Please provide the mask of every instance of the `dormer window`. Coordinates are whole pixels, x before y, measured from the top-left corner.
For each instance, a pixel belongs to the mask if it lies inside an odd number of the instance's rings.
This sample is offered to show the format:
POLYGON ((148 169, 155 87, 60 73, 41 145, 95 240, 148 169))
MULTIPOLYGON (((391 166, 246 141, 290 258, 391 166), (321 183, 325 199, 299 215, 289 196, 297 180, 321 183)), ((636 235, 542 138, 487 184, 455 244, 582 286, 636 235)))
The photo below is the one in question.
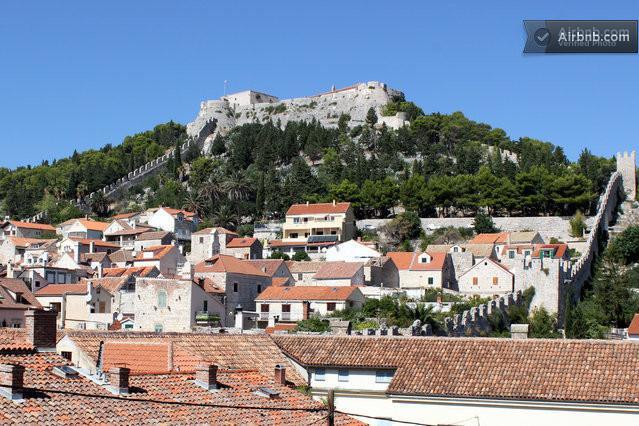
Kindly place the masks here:
POLYGON ((431 258, 428 254, 424 254, 420 256, 419 261, 421 263, 430 263, 431 259, 431 258))

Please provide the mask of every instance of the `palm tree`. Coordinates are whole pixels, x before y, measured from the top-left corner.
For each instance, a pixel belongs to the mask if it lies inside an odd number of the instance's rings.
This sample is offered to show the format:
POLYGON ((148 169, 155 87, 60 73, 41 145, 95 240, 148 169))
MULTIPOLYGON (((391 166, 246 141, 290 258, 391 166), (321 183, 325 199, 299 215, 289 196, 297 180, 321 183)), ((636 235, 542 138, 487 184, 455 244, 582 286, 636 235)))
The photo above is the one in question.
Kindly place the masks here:
POLYGON ((195 212, 199 217, 203 217, 204 209, 202 201, 202 197, 194 191, 188 191, 186 195, 184 203, 183 208, 188 211, 195 212))
POLYGON ((226 228, 235 229, 238 224, 237 216, 229 206, 225 204, 223 204, 214 212, 211 219, 213 223, 217 226, 225 227, 226 228))
POLYGON ((82 181, 77 185, 76 190, 76 195, 78 200, 80 200, 84 198, 88 191, 88 186, 86 182, 87 181, 82 181))
POLYGON ((238 170, 233 172, 229 177, 222 185, 222 187, 226 193, 229 200, 234 201, 238 201, 247 199, 250 192, 252 188, 250 183, 246 177, 244 172, 238 170))

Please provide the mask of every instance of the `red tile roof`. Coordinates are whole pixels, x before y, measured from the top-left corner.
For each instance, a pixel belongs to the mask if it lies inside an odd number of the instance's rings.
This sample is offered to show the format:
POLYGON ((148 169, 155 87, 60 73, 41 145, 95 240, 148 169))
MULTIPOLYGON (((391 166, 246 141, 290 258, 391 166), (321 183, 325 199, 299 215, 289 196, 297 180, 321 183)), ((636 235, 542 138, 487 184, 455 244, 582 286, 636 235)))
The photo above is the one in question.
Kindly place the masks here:
POLYGON ((49 284, 46 286, 39 289, 35 292, 35 296, 61 296, 65 294, 87 294, 87 286, 86 282, 79 282, 81 283, 69 284, 49 284))
POLYGON ((25 248, 33 244, 34 245, 41 244, 44 242, 53 242, 57 240, 48 240, 33 238, 26 238, 11 236, 6 238, 16 247, 25 248))
POLYGON ((313 277, 315 279, 352 279, 356 274, 362 270, 364 263, 356 262, 323 262, 323 264, 313 277))
POLYGON ((140 212, 133 212, 129 213, 123 213, 112 216, 111 219, 115 220, 122 219, 127 219, 135 216, 140 214, 140 212))
POLYGON ((278 323, 271 327, 266 327, 265 332, 268 334, 273 334, 279 332, 286 332, 294 330, 297 326, 297 324, 295 323, 278 323))
POLYGON ((26 309, 41 308, 41 306, 33 294, 26 285, 25 282, 19 279, 0 278, 0 309, 26 309), (22 295, 22 301, 17 301, 13 295, 19 293, 22 295))
POLYGON ((488 244, 503 243, 507 242, 509 232, 499 232, 497 233, 481 233, 477 235, 468 242, 471 244, 488 244))
POLYGON ((146 266, 142 267, 115 268, 103 268, 103 277, 117 277, 126 276, 145 277, 149 277, 155 271, 159 272, 155 266, 146 266))
POLYGON ((228 248, 243 248, 250 247, 258 241, 256 238, 234 238, 225 246, 228 248))
POLYGON ((94 246, 99 247, 111 248, 120 249, 120 245, 116 243, 112 242, 109 242, 98 239, 88 239, 73 237, 68 237, 72 240, 84 245, 90 245, 92 242, 94 246))
POLYGON ((267 275, 251 263, 247 261, 238 259, 233 256, 223 255, 216 255, 211 258, 199 263, 195 265, 194 272, 199 273, 205 273, 209 272, 216 273, 231 273, 247 275, 262 276, 266 277, 267 275))
POLYGON ((637 336, 639 336, 639 313, 635 313, 637 314, 634 314, 633 318, 628 328, 628 335, 637 336))
POLYGON ((256 297, 255 301, 311 301, 315 300, 330 301, 344 301, 348 300, 356 293, 360 293, 358 287, 352 286, 339 286, 335 287, 327 286, 291 286, 279 287, 269 286, 256 297))
POLYGON ((427 263, 422 263, 418 260, 422 252, 388 252, 386 256, 390 258, 399 270, 441 271, 445 265, 447 254, 440 252, 426 252, 431 257, 431 261, 427 263))
POLYGON ((221 234, 226 234, 233 235, 237 236, 238 234, 235 232, 222 227, 207 227, 209 228, 205 228, 193 233, 192 235, 207 235, 213 233, 214 230, 218 230, 216 231, 221 234))
POLYGON ((181 209, 177 209, 165 207, 161 207, 162 209, 168 213, 173 216, 175 216, 179 213, 182 213, 185 217, 190 218, 196 216, 195 212, 191 212, 181 209))
MULTIPOLYGON (((0 398, 0 423, 5 424, 241 424, 319 424, 326 416, 326 409, 323 404, 292 388, 275 383, 272 370, 267 376, 253 369, 231 370, 221 367, 218 371, 217 381, 221 384, 219 391, 211 392, 193 383, 194 376, 193 372, 174 372, 170 374, 132 374, 130 378, 130 393, 125 396, 114 396, 108 389, 80 375, 69 378, 63 378, 51 373, 54 366, 69 365, 67 361, 56 353, 44 352, 15 355, 0 355, 0 364, 18 364, 25 367, 24 380, 24 401, 17 403, 6 398, 0 398), (259 396, 254 391, 261 387, 266 387, 279 393, 278 399, 259 396)), ((335 423, 339 425, 362 423, 339 414, 335 423)), ((293 373, 292 366, 286 374, 293 373)))
POLYGON ((52 226, 48 224, 37 223, 17 221, 10 221, 8 222, 18 228, 35 229, 44 231, 55 232, 55 228, 52 226))
POLYGON ((157 246, 147 247, 142 251, 135 257, 134 261, 140 261, 159 260, 171 252, 176 246, 170 245, 163 245, 161 246, 157 246), (145 253, 152 253, 152 257, 145 257, 145 253))
POLYGON ((139 241, 162 240, 164 240, 166 237, 171 235, 171 233, 167 231, 152 231, 148 230, 143 233, 137 237, 138 242, 139 241))
POLYGON ((552 250, 553 254, 553 258, 563 258, 566 254, 568 249, 568 245, 563 243, 558 244, 514 244, 504 246, 501 252, 502 255, 506 255, 509 250, 516 250, 518 254, 523 252, 523 250, 527 249, 531 250, 531 257, 540 257, 540 251, 544 249, 548 249, 552 250))
POLYGON ((256 267, 263 272, 272 277, 282 265, 286 265, 282 259, 252 259, 247 261, 256 267))
POLYGON ((285 286, 289 284, 290 278, 286 277, 273 277, 272 280, 272 286, 279 287, 285 286))
POLYGON ((639 358, 639 345, 632 342, 611 341, 544 339, 453 338, 425 337, 388 337, 286 336, 282 335, 272 337, 282 350, 302 365, 319 366, 343 366, 397 369, 386 393, 445 397, 510 399, 525 400, 639 404, 639 387, 636 380, 636 362, 639 358))
POLYGON ((293 215, 316 214, 331 214, 346 213, 352 204, 348 202, 341 202, 339 203, 326 203, 304 204, 293 204, 287 211, 286 215, 293 215))
POLYGON ((97 221, 89 219, 77 219, 77 221, 83 225, 87 230, 90 230, 104 232, 109 225, 109 223, 97 221))
MULTIPOLYGON (((8 354, 18 352, 31 352, 35 350, 34 346, 29 342, 26 330, 25 328, 14 328, 0 327, 0 354, 8 354)), ((0 419, 2 418, 0 414, 0 419)))

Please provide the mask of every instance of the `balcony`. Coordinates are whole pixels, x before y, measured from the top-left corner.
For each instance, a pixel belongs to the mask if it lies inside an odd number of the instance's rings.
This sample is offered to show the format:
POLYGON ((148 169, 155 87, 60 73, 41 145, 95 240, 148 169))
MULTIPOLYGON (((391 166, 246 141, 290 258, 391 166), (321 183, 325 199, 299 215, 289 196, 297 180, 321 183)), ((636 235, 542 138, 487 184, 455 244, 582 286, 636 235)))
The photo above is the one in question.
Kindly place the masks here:
POLYGON ((198 311, 195 315, 195 320, 196 324, 201 325, 210 326, 215 325, 219 325, 220 321, 220 317, 216 314, 211 312, 205 311, 198 311))
POLYGON ((268 321, 269 317, 269 312, 260 312, 259 315, 259 320, 264 321, 268 321))
POLYGON ((280 315, 280 320, 283 321, 290 321, 291 319, 291 313, 289 312, 282 312, 280 315))

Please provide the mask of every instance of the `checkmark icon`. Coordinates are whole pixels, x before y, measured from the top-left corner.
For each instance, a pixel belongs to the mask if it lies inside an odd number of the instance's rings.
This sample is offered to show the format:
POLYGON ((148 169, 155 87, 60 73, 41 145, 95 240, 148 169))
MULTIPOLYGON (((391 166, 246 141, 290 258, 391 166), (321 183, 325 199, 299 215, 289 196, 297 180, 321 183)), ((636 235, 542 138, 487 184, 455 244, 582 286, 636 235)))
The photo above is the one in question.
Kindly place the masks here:
POLYGON ((548 29, 543 27, 536 30, 534 34, 534 40, 537 45, 542 46, 546 46, 548 43, 550 39, 550 33, 548 29))

